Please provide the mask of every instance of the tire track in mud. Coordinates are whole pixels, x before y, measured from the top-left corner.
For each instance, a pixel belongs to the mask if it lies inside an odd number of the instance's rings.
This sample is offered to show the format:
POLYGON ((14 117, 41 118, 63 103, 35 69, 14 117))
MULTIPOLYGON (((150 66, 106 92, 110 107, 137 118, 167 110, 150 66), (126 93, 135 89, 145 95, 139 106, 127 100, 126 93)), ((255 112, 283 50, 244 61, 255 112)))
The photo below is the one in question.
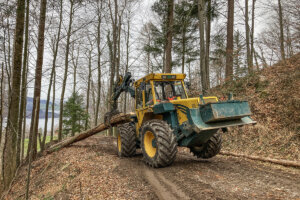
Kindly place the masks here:
POLYGON ((181 199, 296 199, 298 200, 300 196, 300 174, 298 169, 292 169, 276 165, 227 156, 218 156, 209 160, 198 159, 186 152, 178 151, 176 161, 170 166, 166 168, 158 168, 156 169, 149 167, 142 162, 142 155, 139 149, 139 154, 133 158, 124 158, 121 162, 128 171, 135 172, 134 176, 142 178, 139 180, 150 186, 150 190, 160 199, 166 200, 181 199))
POLYGON ((181 190, 178 186, 166 178, 161 172, 157 172, 157 171, 153 169, 149 169, 146 165, 143 169, 143 174, 148 183, 152 185, 156 194, 160 200, 177 200, 175 199, 181 200, 187 200, 191 199, 188 195, 181 190))

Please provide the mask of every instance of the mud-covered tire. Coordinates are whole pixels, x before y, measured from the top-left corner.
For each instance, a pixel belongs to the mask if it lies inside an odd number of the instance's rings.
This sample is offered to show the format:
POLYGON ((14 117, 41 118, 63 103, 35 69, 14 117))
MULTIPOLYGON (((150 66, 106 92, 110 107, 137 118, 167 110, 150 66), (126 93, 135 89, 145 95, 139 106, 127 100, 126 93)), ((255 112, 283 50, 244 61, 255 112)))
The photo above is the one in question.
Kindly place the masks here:
POLYGON ((126 123, 118 126, 117 146, 118 156, 123 157, 131 157, 135 155, 136 151, 136 133, 134 124, 130 123, 126 123))
POLYGON ((143 124, 141 133, 141 146, 144 160, 149 166, 157 168, 160 167, 165 167, 171 165, 174 161, 176 157, 177 149, 177 145, 176 138, 171 128, 166 122, 161 120, 154 119, 148 121, 143 124), (150 141, 149 138, 149 133, 150 134, 150 141), (152 142, 151 140, 152 136, 152 142))
POLYGON ((190 147, 190 151, 196 156, 199 158, 207 159, 211 158, 215 156, 220 152, 222 145, 222 138, 221 131, 219 130, 204 144, 201 146, 190 147))

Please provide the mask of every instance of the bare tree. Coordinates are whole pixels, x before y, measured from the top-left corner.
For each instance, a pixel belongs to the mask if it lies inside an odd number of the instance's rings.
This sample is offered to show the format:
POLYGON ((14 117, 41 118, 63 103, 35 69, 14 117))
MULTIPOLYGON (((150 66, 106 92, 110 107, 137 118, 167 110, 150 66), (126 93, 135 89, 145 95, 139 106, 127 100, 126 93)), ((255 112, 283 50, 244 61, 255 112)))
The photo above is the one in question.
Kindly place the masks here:
POLYGON ((208 0, 207 5, 207 14, 208 12, 206 19, 206 41, 205 58, 205 63, 206 79, 207 87, 210 88, 210 72, 209 65, 210 57, 209 59, 210 53, 210 44, 211 26, 211 13, 212 11, 211 0, 208 0))
POLYGON ((0 100, 1 98, 0 103, 0 145, 1 143, 2 139, 3 127, 2 129, 3 125, 2 127, 3 123, 3 104, 4 100, 3 97, 4 96, 3 93, 4 86, 3 88, 4 76, 4 64, 2 61, 1 70, 1 74, 0 89, 0 100))
MULTIPOLYGON (((129 48, 130 32, 130 17, 128 17, 127 21, 127 25, 126 40, 126 59, 125 74, 128 72, 129 66, 129 48)), ((125 94, 124 97, 124 113, 126 113, 127 105, 127 94, 125 94)), ((148 57, 148 63, 150 59, 148 57)), ((149 66, 149 63, 148 64, 149 66)), ((148 68, 149 70, 149 67, 148 68)), ((148 73, 149 75, 149 72, 148 73)))
POLYGON ((198 0, 198 10, 199 24, 200 42, 200 71, 201 77, 202 93, 205 94, 206 94, 208 88, 206 75, 207 75, 206 71, 205 62, 205 50, 204 31, 204 22, 205 8, 205 4, 204 0, 198 0))
POLYGON ((60 108, 59 121, 58 140, 61 141, 62 139, 62 123, 63 112, 64 98, 66 85, 67 81, 68 70, 69 64, 69 56, 70 46, 70 42, 72 27, 74 11, 74 0, 70 0, 70 7, 69 20, 69 24, 67 34, 66 48, 65 63, 65 68, 63 80, 61 96, 60 101, 60 108))
MULTIPOLYGON (((34 99, 40 99, 41 91, 42 70, 43 66, 44 46, 44 40, 45 40, 44 36, 45 30, 46 12, 47 4, 47 0, 41 0, 40 9, 39 27, 38 34, 38 38, 37 57, 35 73, 34 95, 34 99)), ((36 156, 37 152, 37 137, 39 120, 40 101, 36 102, 35 100, 33 103, 32 117, 31 120, 30 133, 32 140, 29 141, 29 146, 32 145, 32 156, 33 160, 36 156), (35 112, 34 108, 37 108, 37 112, 35 112), (37 123, 33 124, 35 120, 37 123)))
POLYGON ((233 40, 234 22, 234 0, 228 0, 228 12, 227 31, 227 38, 226 57, 226 67, 225 74, 226 80, 232 80, 233 76, 233 40))
MULTIPOLYGON (((47 97, 46 103, 45 118, 44 131, 42 143, 41 147, 41 151, 43 151, 45 146, 47 132, 48 120, 48 114, 50 98, 52 84, 54 77, 55 70, 57 57, 60 39, 62 22, 63 18, 62 14, 63 10, 63 2, 64 1, 60 0, 59 5, 59 24, 58 28, 57 35, 54 40, 53 55, 52 69, 51 70, 49 83, 47 97)), ((51 103, 54 104, 54 102, 51 103)), ((52 114, 54 114, 53 111, 52 114)))
POLYGON ((98 52, 97 59, 97 66, 98 76, 97 87, 98 85, 97 92, 97 98, 96 107, 95 122, 95 126, 97 125, 98 121, 99 109, 101 97, 101 73, 102 75, 101 66, 101 30, 102 12, 103 0, 101 0, 100 6, 99 4, 99 0, 97 3, 97 15, 98 19, 97 30, 97 54, 98 52))
POLYGON ((255 20, 254 22, 255 18, 255 6, 256 0, 252 0, 252 17, 251 32, 251 50, 250 57, 252 65, 253 65, 253 59, 255 55, 254 44, 254 26, 255 22, 254 24, 255 20))
POLYGON ((172 71, 172 43, 173 25, 173 16, 174 4, 174 0, 168 0, 168 8, 167 25, 167 36, 166 48, 165 53, 166 51, 166 59, 165 68, 164 72, 167 73, 171 73, 172 71))
POLYGON ((248 8, 248 0, 245 0, 245 23, 246 39, 246 43, 247 59, 247 64, 249 73, 251 73, 253 70, 253 65, 251 61, 251 56, 250 41, 250 37, 249 22, 248 22, 249 20, 248 11, 249 13, 248 8))
POLYGON ((28 50, 29 30, 29 6, 30 1, 28 0, 26 2, 26 17, 25 22, 26 20, 25 27, 25 33, 24 52, 22 76, 21 95, 20 104, 19 123, 18 132, 17 153, 17 165, 21 164, 20 163, 21 150, 22 132, 22 125, 24 113, 24 108, 26 107, 25 103, 26 95, 27 77, 27 73, 28 69, 27 68, 28 50))
POLYGON ((54 119, 55 115, 54 110, 55 112, 55 98, 56 82, 56 70, 54 67, 53 83, 53 88, 52 93, 53 91, 52 98, 52 117, 51 126, 50 135, 50 139, 51 143, 53 141, 54 129, 54 119))
MULTIPOLYGON (((92 68, 92 43, 91 45, 90 44, 91 48, 91 49, 88 50, 88 75, 87 90, 87 94, 86 99, 87 97, 86 106, 86 110, 87 114, 89 110, 90 92, 91 84, 92 68)), ((85 130, 87 130, 89 126, 89 120, 87 117, 85 124, 85 130)))
POLYGON ((278 11, 279 17, 280 33, 280 46, 281 58, 284 62, 285 61, 285 57, 284 42, 284 38, 283 23, 283 16, 282 11, 281 0, 278 0, 278 11))
POLYGON ((7 119, 7 125, 5 139, 4 148, 2 152, 3 152, 1 171, 0 194, 3 190, 7 189, 15 174, 17 167, 16 159, 17 155, 16 147, 17 143, 17 136, 19 111, 20 95, 21 74, 22 62, 23 41, 24 25, 25 5, 25 1, 19 0, 17 2, 16 25, 14 43, 13 64, 11 93, 9 105, 9 111, 7 119))

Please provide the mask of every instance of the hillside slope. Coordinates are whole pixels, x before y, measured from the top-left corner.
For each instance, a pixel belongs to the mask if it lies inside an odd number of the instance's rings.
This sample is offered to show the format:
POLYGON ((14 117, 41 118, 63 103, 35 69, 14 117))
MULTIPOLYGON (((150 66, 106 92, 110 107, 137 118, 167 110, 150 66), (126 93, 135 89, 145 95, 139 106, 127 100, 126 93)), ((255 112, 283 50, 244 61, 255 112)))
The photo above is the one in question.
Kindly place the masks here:
POLYGON ((211 89, 210 95, 215 95, 219 97, 225 96, 231 91, 234 95, 235 99, 249 100, 253 117, 258 123, 255 127, 232 128, 228 133, 224 135, 224 141, 223 150, 229 150, 238 153, 244 153, 256 155, 260 155, 269 157, 296 160, 300 160, 300 72, 300 53, 287 60, 286 64, 280 62, 271 67, 266 68, 249 76, 238 79, 236 81, 227 83, 221 86, 211 89))

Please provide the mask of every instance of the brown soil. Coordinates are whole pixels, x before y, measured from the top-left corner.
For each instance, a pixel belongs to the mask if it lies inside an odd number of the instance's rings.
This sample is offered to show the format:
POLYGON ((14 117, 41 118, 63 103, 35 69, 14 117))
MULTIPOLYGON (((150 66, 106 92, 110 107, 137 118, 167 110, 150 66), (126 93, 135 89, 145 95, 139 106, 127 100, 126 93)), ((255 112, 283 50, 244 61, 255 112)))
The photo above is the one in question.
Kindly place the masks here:
MULTIPOLYGON (((209 160, 196 159, 183 148, 180 148, 175 161, 172 166, 166 168, 154 169, 147 166, 142 162, 142 155, 139 151, 134 158, 118 158, 116 152, 116 142, 114 138, 97 135, 86 139, 60 151, 43 157, 33 163, 32 176, 30 191, 30 199, 149 199, 245 199, 300 199, 300 169, 288 168, 277 165, 219 155, 209 160)), ((6 199, 25 199, 25 191, 27 168, 23 167, 14 183, 11 191, 6 199)))

